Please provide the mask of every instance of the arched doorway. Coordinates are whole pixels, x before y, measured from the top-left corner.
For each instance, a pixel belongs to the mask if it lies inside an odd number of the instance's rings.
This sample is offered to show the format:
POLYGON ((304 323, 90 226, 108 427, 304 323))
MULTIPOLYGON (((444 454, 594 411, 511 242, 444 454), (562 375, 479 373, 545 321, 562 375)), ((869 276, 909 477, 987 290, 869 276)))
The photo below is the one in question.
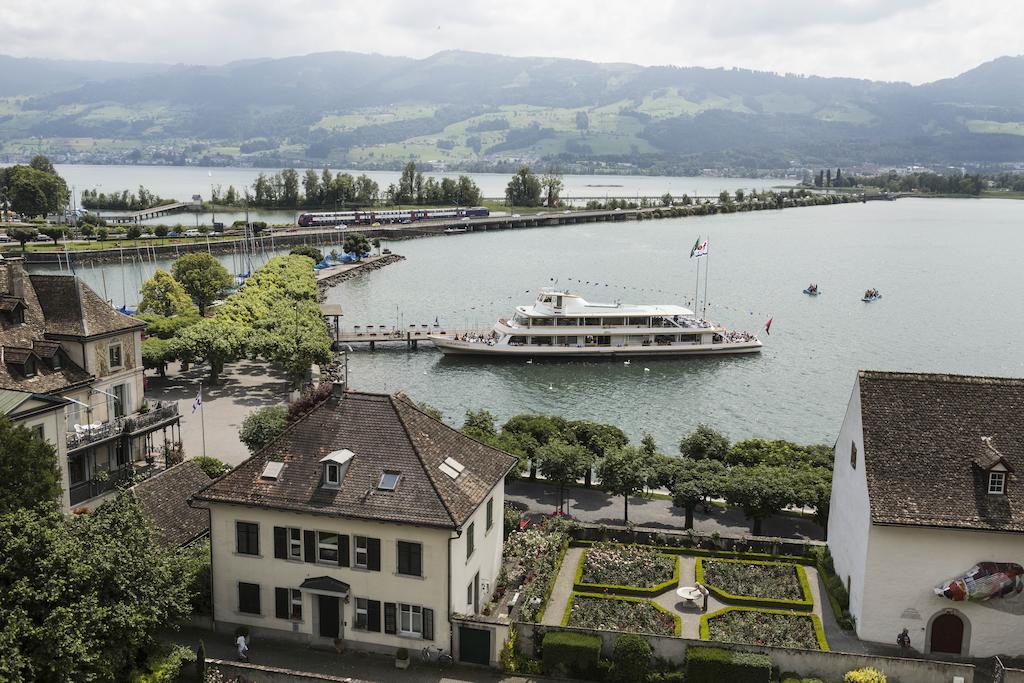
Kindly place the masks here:
POLYGON ((951 612, 947 612, 938 615, 934 618, 931 624, 930 651, 934 653, 962 654, 963 650, 964 630, 964 622, 960 616, 951 612))

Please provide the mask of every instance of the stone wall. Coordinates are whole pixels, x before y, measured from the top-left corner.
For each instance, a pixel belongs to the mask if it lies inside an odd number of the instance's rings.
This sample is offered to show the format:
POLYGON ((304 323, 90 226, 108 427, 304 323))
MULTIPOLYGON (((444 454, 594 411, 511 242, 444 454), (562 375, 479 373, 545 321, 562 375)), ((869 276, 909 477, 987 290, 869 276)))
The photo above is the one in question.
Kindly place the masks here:
POLYGON ((370 683, 362 679, 358 679, 297 671, 275 667, 264 666, 250 663, 234 662, 207 658, 207 670, 217 670, 223 675, 225 682, 237 679, 262 683, 313 683, 320 682, 343 683, 370 683))
MULTIPOLYGON (((894 658, 868 655, 720 643, 665 636, 644 635, 652 647, 654 656, 663 658, 681 666, 685 660, 686 649, 691 646, 710 646, 741 651, 758 652, 770 656, 778 672, 793 672, 803 677, 818 677, 828 681, 841 681, 847 671, 864 667, 871 667, 881 670, 892 680, 897 680, 901 683, 953 683, 959 679, 959 683, 974 683, 975 667, 970 665, 927 660, 894 658)), ((610 658, 616 640, 621 633, 566 627, 544 627, 520 622, 518 626, 518 648, 527 656, 536 657, 534 650, 534 631, 539 628, 543 632, 551 630, 571 631, 596 635, 602 638, 602 656, 610 658)), ((1005 682, 1024 683, 1024 678, 1012 679, 1008 677, 1005 682)), ((537 637, 536 644, 540 645, 541 637, 537 637)))

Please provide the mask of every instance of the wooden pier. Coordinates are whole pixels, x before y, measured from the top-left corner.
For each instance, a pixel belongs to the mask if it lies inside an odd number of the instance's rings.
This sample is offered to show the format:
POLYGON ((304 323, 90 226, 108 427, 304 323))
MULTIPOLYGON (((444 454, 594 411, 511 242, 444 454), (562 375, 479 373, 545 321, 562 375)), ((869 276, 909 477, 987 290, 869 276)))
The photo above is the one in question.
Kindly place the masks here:
POLYGON ((436 324, 411 324, 403 328, 393 325, 355 325, 345 329, 335 326, 333 333, 336 347, 355 344, 368 344, 373 351, 378 343, 396 343, 405 344, 408 349, 417 349, 419 341, 426 341, 429 334, 449 338, 457 336, 461 337, 467 334, 482 336, 490 335, 490 330, 453 328, 436 324))
POLYGON ((201 205, 191 202, 176 202, 174 203, 156 206, 122 215, 116 215, 104 216, 104 220, 112 224, 122 224, 139 223, 145 220, 161 216, 190 210, 197 211, 201 209, 201 205))

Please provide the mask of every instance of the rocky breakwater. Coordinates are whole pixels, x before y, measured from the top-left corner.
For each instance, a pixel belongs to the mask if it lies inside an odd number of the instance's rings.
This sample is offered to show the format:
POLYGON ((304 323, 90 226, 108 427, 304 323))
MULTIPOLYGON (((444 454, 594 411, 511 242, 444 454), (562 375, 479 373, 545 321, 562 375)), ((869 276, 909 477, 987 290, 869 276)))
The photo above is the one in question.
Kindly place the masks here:
POLYGON ((325 298, 328 289, 342 282, 400 261, 405 259, 403 255, 393 254, 388 254, 371 258, 355 263, 336 266, 318 272, 318 285, 321 301, 325 298))

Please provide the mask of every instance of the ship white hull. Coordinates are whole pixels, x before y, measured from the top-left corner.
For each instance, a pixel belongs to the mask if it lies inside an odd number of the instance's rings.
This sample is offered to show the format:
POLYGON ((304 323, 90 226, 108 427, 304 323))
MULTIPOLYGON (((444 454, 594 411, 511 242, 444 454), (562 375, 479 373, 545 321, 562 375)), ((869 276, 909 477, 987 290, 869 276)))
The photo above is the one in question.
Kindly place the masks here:
POLYGON ((445 354, 454 355, 545 357, 670 357, 743 354, 760 352, 763 344, 759 341, 706 344, 584 347, 574 346, 565 347, 542 345, 515 345, 499 344, 489 345, 485 343, 458 341, 437 336, 429 336, 430 341, 445 354))

